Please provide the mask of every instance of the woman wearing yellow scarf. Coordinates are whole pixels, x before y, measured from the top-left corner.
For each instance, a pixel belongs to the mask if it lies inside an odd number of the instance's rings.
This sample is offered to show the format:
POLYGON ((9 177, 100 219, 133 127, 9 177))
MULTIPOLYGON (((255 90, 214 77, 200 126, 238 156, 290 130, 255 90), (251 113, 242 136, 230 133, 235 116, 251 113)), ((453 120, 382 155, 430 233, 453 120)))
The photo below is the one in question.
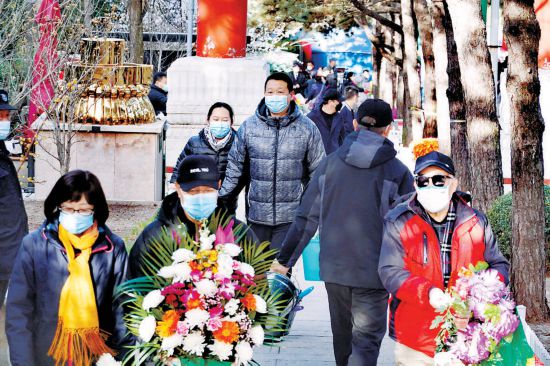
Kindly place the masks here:
POLYGON ((45 223, 37 230, 24 238, 14 266, 8 292, 6 326, 12 366, 86 366, 93 365, 104 353, 120 357, 126 345, 131 345, 133 340, 127 333, 123 320, 123 310, 121 304, 112 298, 115 290, 126 278, 127 256, 123 241, 109 230, 105 223, 109 213, 104 193, 97 178, 90 172, 77 170, 69 173, 59 179, 45 202, 45 223))

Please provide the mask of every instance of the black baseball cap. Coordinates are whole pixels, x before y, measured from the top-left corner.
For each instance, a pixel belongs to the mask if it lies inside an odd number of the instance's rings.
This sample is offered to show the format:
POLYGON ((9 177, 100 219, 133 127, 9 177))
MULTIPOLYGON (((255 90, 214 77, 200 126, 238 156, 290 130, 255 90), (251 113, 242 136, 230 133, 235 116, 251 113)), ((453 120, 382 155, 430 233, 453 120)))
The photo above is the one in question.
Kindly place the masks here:
POLYGON ((368 127, 385 127, 393 122, 393 116, 391 108, 389 104, 384 101, 380 99, 366 99, 359 107, 357 113, 357 122, 362 125, 368 127))
POLYGON ((454 176, 455 174, 455 168, 452 159, 448 156, 437 151, 433 151, 418 158, 415 166, 414 174, 418 174, 423 170, 431 166, 434 166, 442 169, 448 173, 454 176))
POLYGON ((17 110, 17 108, 13 106, 10 105, 9 102, 8 92, 0 89, 0 110, 17 110))
POLYGON ((200 186, 205 186, 213 188, 217 190, 219 189, 219 184, 220 176, 216 161, 210 157, 202 155, 190 155, 182 161, 178 169, 179 174, 176 182, 177 182, 184 191, 189 191, 194 188, 200 186))

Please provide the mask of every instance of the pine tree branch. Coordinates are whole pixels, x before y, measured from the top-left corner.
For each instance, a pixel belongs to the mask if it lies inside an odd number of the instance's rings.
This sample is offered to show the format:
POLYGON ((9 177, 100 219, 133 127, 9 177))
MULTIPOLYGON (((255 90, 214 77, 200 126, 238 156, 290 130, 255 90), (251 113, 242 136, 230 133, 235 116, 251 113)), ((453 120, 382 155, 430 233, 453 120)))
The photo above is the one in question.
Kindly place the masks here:
POLYGON ((385 26, 402 35, 403 35, 403 31, 401 26, 390 20, 382 16, 376 12, 367 8, 361 0, 351 0, 351 2, 356 8, 358 10, 365 16, 372 18, 379 22, 381 25, 385 26))

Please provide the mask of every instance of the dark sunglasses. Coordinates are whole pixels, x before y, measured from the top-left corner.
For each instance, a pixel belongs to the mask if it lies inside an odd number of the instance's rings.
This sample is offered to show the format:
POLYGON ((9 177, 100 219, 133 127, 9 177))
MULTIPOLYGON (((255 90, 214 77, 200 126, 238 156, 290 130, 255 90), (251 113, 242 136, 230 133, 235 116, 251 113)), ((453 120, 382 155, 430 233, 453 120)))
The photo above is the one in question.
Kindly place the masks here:
POLYGON ((430 179, 434 187, 444 187, 447 181, 448 180, 453 178, 451 176, 441 175, 436 175, 429 177, 431 176, 417 175, 419 176, 415 176, 415 181, 418 187, 421 188, 427 187, 429 185, 430 179))

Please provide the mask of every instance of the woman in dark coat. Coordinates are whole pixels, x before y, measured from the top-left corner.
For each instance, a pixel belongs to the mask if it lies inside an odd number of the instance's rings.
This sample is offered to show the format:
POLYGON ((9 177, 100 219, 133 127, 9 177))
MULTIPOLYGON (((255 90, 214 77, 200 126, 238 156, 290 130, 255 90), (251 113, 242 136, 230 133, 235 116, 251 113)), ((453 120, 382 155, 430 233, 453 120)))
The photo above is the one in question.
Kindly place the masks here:
MULTIPOLYGON (((178 177, 178 167, 185 158, 190 155, 205 155, 213 157, 217 162, 221 183, 224 180, 228 161, 228 155, 230 150, 237 135, 235 130, 232 128, 234 121, 234 114, 231 106, 222 102, 217 102, 212 105, 208 111, 206 125, 198 134, 190 138, 177 160, 177 162, 169 183, 175 183, 178 177)), ((234 197, 233 201, 228 206, 229 211, 233 211, 236 207, 238 197, 234 197)))
POLYGON ((98 179, 91 172, 76 170, 66 174, 58 180, 45 202, 44 209, 46 220, 41 227, 24 238, 15 262, 8 292, 6 322, 6 331, 9 344, 11 365, 16 366, 38 365, 42 366, 61 365, 87 366, 93 364, 105 353, 122 357, 126 346, 133 343, 132 337, 128 335, 123 319, 123 309, 120 301, 114 301, 114 292, 118 285, 125 281, 127 269, 127 255, 123 240, 111 232, 105 224, 109 213, 106 199, 98 179))

